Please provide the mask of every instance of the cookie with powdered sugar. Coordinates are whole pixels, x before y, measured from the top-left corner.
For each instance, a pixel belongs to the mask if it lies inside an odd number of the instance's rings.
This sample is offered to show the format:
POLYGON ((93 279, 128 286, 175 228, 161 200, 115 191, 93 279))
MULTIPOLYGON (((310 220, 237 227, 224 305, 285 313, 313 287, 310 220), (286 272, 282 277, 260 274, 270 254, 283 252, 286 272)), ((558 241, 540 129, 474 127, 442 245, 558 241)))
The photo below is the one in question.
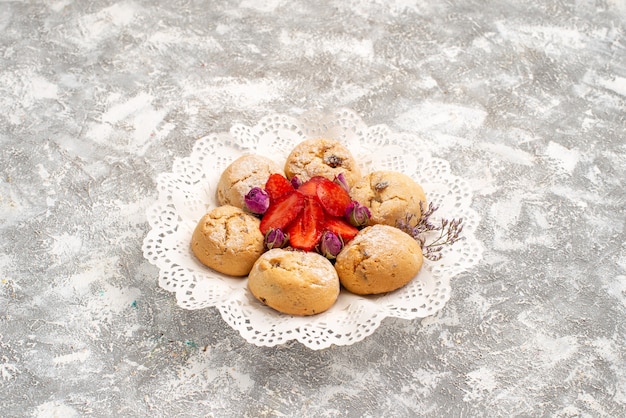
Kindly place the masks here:
POLYGON ((219 205, 229 205, 244 209, 245 203, 245 196, 254 187, 264 187, 270 175, 276 173, 283 175, 283 171, 278 164, 269 158, 253 154, 248 154, 238 158, 229 165, 223 172, 220 177, 217 187, 217 198, 219 205))
POLYGON ((369 208, 371 213, 368 225, 381 224, 396 226, 401 221, 406 220, 408 215, 412 215, 413 222, 416 223, 421 217, 422 208, 426 208, 426 198, 423 188, 409 176, 396 171, 374 171, 364 176, 351 188, 350 192, 352 199, 369 208))
POLYGON ((247 275, 255 262, 264 251, 264 237, 260 230, 260 220, 241 209, 230 205, 223 205, 215 208, 201 218, 192 234, 191 249, 200 262, 218 272, 233 276, 243 276, 247 275))
POLYGON ((353 185, 361 176, 361 172, 358 164, 354 157, 348 149, 338 141, 326 139, 310 139, 302 142, 297 145, 293 149, 287 158, 284 168, 286 176, 290 179, 295 177, 304 182, 315 176, 322 176, 332 180, 340 174, 344 174, 346 182, 349 186, 353 185))
POLYGON ((370 295, 390 292, 398 289, 409 283, 419 272, 423 263, 423 257, 420 245, 409 235, 397 228, 386 225, 376 225, 362 229, 343 249, 336 258, 335 267, 341 283, 348 291, 360 295, 370 295))
POLYGON ((340 288, 338 275, 331 262, 323 256, 314 252, 293 251, 282 249, 272 249, 263 254, 255 263, 249 275, 248 286, 252 294, 264 304, 280 312, 287 314, 305 316, 317 314, 325 311, 333 305, 339 296, 340 288))

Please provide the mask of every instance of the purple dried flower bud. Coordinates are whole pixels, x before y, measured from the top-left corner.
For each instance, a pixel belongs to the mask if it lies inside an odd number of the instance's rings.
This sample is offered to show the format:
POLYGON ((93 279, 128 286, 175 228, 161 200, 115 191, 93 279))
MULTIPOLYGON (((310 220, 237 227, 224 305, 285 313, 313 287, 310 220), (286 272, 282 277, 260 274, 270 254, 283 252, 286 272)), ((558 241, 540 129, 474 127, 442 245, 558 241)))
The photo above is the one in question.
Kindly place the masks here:
POLYGON ((265 246, 268 250, 275 248, 282 248, 286 246, 289 240, 289 235, 284 233, 280 228, 275 229, 270 227, 270 230, 266 233, 264 242, 265 246))
POLYGON ((297 176, 293 176, 290 181, 294 189, 298 189, 303 183, 297 176))
POLYGON ((320 241, 319 252, 327 258, 330 259, 335 259, 338 254, 340 253, 343 248, 344 244, 341 237, 329 231, 325 231, 320 241))
POLYGON ((335 183, 339 184, 346 192, 350 192, 350 187, 346 178, 345 174, 342 172, 337 175, 334 179, 335 183))
POLYGON ((253 213, 261 215, 265 213, 268 208, 270 204, 270 201, 268 193, 260 187, 254 187, 247 193, 244 199, 245 205, 248 210, 253 213))
POLYGON ((349 205, 346 210, 345 217, 348 222, 355 227, 359 227, 366 226, 369 222, 371 215, 369 208, 363 205, 356 201, 352 201, 349 205))

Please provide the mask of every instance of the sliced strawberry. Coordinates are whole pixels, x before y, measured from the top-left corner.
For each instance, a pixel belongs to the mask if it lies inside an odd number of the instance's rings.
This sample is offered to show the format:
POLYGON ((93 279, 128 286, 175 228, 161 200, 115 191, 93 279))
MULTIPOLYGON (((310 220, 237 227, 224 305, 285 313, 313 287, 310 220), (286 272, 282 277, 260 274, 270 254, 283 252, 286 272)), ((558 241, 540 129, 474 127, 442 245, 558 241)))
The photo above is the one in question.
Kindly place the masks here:
POLYGON ((338 184, 326 178, 322 178, 317 185, 317 198, 327 213, 332 216, 343 216, 347 208, 353 200, 345 189, 338 184))
POLYGON ((286 194, 295 190, 293 186, 289 180, 284 176, 277 173, 272 173, 269 177, 265 185, 265 190, 268 194, 270 198, 270 202, 275 202, 282 196, 286 194))
POLYGON ((314 199, 310 197, 304 197, 304 207, 300 217, 288 227, 289 239, 292 247, 306 251, 311 251, 318 243, 322 234, 324 222, 324 211, 320 204, 314 199))
POLYGON ((276 229, 279 228, 284 231, 301 213, 303 209, 305 199, 303 195, 292 190, 291 193, 288 193, 278 198, 278 200, 271 204, 261 220, 260 229, 264 235, 272 228, 276 229))
POLYGON ((298 191, 308 196, 317 197, 317 190, 318 184, 326 178, 319 176, 315 176, 303 183, 298 189, 298 191))
POLYGON ((351 225, 342 218, 338 217, 327 217, 324 225, 324 229, 334 233, 340 236, 345 243, 346 243, 354 238, 359 230, 355 227, 351 225))

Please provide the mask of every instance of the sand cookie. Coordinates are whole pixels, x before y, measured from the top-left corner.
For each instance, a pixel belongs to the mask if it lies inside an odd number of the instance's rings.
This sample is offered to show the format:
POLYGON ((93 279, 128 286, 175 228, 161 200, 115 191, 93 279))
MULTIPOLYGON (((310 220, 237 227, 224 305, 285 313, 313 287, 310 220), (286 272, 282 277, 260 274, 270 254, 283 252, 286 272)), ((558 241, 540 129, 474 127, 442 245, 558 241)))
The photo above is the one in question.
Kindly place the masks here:
POLYGON ((335 265, 342 285, 350 292, 360 295, 365 295, 385 293, 401 288, 411 281, 422 267, 423 257, 420 245, 411 237, 397 228, 385 225, 376 225, 362 229, 354 239, 347 244, 337 257, 335 265))
POLYGON ((193 233, 191 245, 192 251, 203 264, 221 273, 234 276, 244 276, 248 274, 254 263, 264 251, 264 235, 259 231, 260 220, 238 208, 226 205, 218 207, 206 214, 198 223, 193 233))
POLYGON ((314 176, 323 176, 332 180, 342 172, 345 176, 347 181, 350 186, 354 184, 360 177, 360 170, 356 161, 348 149, 338 141, 325 139, 312 139, 301 142, 292 150, 287 159, 285 165, 285 174, 290 179, 296 175, 300 180, 305 181, 314 176))
POLYGON ((282 249, 272 249, 262 255, 254 265, 249 275, 248 286, 252 294, 261 302, 280 312, 293 315, 314 315, 327 310, 334 304, 339 295, 340 287, 338 276, 331 262, 326 258, 317 253, 312 252, 290 251, 282 249))
POLYGON ((406 219, 407 214, 414 214, 416 223, 421 217, 420 201, 426 208, 426 197, 421 186, 408 176, 398 172, 388 171, 375 171, 363 177, 352 187, 350 192, 353 199, 368 207, 371 212, 370 225, 381 224, 396 226, 398 221, 406 219))
POLYGON ((254 187, 263 187, 271 173, 278 173, 283 174, 283 171, 277 163, 265 157, 258 155, 251 154, 240 157, 231 163, 224 171, 221 176, 217 186, 217 200, 220 205, 231 205, 240 208, 244 208, 244 196, 254 187))

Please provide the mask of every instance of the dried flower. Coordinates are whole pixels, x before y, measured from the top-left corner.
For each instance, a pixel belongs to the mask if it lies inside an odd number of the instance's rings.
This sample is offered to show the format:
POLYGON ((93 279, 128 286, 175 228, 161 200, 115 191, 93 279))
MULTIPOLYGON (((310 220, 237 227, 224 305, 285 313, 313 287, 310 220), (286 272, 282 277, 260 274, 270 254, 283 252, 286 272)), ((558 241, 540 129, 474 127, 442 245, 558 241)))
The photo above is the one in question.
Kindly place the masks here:
POLYGON ((352 225, 356 227, 362 227, 367 225, 371 216, 371 213, 368 207, 365 206, 356 201, 352 201, 347 208, 345 213, 345 217, 348 222, 352 225))
POLYGON ((298 189, 303 183, 297 176, 293 176, 290 181, 294 189, 298 189))
POLYGON ((275 229, 270 227, 270 230, 266 233, 264 241, 265 247, 269 250, 276 248, 282 248, 286 246, 289 240, 289 235, 284 233, 280 228, 275 229))
POLYGON ((335 176, 334 182, 340 185, 345 191, 349 193, 350 191, 350 187, 346 178, 345 174, 342 172, 335 176))
POLYGON ((341 237, 329 231, 325 231, 321 238, 319 248, 319 252, 327 258, 333 260, 340 253, 343 248, 344 244, 341 237))
POLYGON ((441 259, 444 246, 453 244, 462 238, 460 235, 463 229, 463 218, 449 220, 443 219, 439 222, 433 223, 430 218, 438 208, 431 202, 425 212, 421 201, 420 206, 422 217, 415 223, 415 214, 407 214, 404 220, 400 220, 396 226, 413 237, 420 245, 423 251, 424 257, 432 261, 436 261, 441 259), (439 232, 438 236, 427 244, 425 235, 430 232, 439 232))
POLYGON ((244 198, 245 205, 248 210, 253 213, 261 215, 266 212, 270 204, 270 199, 268 193, 260 187, 254 187, 248 192, 244 198))

